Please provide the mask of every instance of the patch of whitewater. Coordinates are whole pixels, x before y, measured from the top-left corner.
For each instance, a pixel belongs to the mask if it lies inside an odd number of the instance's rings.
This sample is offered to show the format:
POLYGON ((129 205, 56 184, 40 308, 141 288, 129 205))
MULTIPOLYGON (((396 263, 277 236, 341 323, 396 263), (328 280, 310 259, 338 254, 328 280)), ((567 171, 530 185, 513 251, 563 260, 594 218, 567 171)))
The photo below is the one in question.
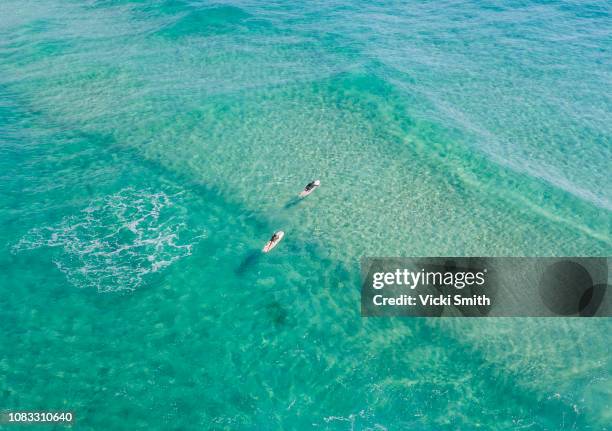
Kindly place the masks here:
POLYGON ((170 194, 126 188, 117 193, 93 201, 77 214, 64 217, 58 225, 33 228, 12 248, 13 253, 45 247, 58 248, 58 253, 52 258, 58 269, 65 274, 69 282, 78 288, 95 288, 101 292, 133 290, 141 286, 146 275, 161 271, 180 259, 191 255, 193 244, 204 235, 191 236, 186 240, 189 233, 186 224, 186 210, 180 203, 181 193, 170 194))

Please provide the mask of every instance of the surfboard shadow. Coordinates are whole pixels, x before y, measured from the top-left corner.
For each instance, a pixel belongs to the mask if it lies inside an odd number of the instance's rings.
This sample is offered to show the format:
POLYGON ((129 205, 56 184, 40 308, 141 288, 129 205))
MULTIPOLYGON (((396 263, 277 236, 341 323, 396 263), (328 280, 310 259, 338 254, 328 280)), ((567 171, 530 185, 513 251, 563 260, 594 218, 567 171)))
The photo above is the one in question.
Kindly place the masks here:
POLYGON ((289 209, 299 204, 303 199, 302 199, 298 197, 295 197, 291 199, 282 207, 285 209, 289 209))
POLYGON ((248 269, 256 264, 262 254, 259 250, 253 250, 247 255, 235 270, 236 275, 243 275, 248 269))

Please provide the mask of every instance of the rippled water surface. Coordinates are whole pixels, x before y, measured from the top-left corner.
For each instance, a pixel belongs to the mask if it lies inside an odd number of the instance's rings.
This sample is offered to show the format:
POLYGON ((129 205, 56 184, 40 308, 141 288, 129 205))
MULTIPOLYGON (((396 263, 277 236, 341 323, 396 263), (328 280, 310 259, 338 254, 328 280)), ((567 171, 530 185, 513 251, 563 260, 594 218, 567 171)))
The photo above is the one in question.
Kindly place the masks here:
POLYGON ((612 12, 609 2, 545 1, 267 2, 2 0, 0 14, 0 408, 74 410, 77 429, 460 429, 609 430, 612 395, 609 319, 362 319, 359 315, 359 257, 369 255, 610 255, 612 251, 612 12), (273 231, 285 230, 285 240, 268 256, 258 252, 273 231), (298 203, 294 196, 314 177, 323 183, 310 197, 298 203))

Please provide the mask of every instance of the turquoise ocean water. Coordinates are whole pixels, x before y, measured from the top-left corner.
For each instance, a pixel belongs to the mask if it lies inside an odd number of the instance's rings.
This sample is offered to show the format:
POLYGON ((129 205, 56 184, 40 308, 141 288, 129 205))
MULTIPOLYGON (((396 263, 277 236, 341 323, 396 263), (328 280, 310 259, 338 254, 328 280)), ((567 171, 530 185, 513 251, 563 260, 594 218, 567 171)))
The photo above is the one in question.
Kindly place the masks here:
POLYGON ((611 319, 362 319, 359 314, 359 260, 360 256, 492 255, 610 255, 612 251, 612 6, 604 1, 385 1, 265 2, 1 0, 0 5, 0 409, 72 410, 78 418, 74 429, 126 429, 533 430, 606 430, 612 422, 611 319), (257 251, 277 228, 287 233, 279 247, 265 257, 257 251), (295 194, 314 177, 324 185, 298 205, 295 194))

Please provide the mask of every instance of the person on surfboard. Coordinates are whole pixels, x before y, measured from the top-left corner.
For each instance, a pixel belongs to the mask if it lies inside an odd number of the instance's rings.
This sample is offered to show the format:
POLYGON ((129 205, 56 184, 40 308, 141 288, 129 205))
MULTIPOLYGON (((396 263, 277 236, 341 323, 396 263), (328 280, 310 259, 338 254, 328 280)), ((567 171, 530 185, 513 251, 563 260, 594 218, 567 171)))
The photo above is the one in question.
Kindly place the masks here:
POLYGON ((317 186, 318 186, 318 181, 313 181, 309 183, 308 183, 305 188, 304 191, 309 191, 313 189, 317 186))
POLYGON ((302 198, 307 196, 314 191, 315 188, 319 187, 321 183, 320 180, 314 180, 307 184, 303 191, 299 194, 299 197, 303 197, 302 198))
POLYGON ((264 247, 262 250, 265 254, 266 253, 273 249, 280 241, 284 236, 284 232, 282 231, 276 231, 272 236, 268 242, 264 247))

